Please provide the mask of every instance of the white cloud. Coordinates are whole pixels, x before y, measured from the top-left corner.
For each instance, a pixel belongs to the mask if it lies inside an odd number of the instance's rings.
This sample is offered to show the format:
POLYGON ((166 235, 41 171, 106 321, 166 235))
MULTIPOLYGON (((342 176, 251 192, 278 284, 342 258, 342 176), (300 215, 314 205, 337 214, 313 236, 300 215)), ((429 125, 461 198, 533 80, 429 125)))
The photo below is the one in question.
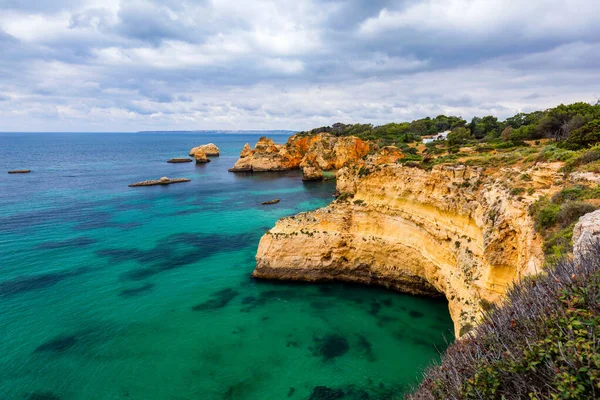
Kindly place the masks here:
POLYGON ((365 35, 374 35, 397 29, 411 29, 422 32, 443 32, 453 35, 482 35, 484 40, 487 35, 494 33, 502 33, 508 36, 521 36, 532 39, 537 38, 559 37, 569 35, 585 34, 588 29, 596 29, 596 18, 600 11, 600 2, 586 0, 532 0, 524 2, 511 0, 426 0, 412 3, 405 8, 396 10, 387 8, 382 9, 377 16, 366 19, 360 26, 360 32, 365 35))

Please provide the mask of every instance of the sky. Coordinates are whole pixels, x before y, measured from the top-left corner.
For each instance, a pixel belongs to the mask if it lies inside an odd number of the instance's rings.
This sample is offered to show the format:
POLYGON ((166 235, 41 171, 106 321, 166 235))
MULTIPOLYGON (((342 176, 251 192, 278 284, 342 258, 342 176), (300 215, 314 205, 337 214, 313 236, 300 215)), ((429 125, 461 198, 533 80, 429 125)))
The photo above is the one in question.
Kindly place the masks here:
POLYGON ((600 0, 321 0, 101 0, 0 0, 0 131, 127 131, 150 130, 270 129, 304 130, 337 122, 385 124, 444 114, 470 118, 474 116, 496 115, 503 118, 519 113, 580 101, 595 103, 600 97, 600 0))

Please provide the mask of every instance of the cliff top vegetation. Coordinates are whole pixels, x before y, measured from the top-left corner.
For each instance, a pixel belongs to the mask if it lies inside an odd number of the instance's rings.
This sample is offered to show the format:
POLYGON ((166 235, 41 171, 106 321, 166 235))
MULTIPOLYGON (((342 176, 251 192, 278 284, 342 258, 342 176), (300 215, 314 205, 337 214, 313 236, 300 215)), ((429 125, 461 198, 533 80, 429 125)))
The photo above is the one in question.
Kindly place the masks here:
POLYGON ((439 164, 461 164, 485 168, 491 172, 505 169, 507 191, 517 199, 525 198, 531 204, 530 213, 536 222, 535 227, 543 238, 547 261, 551 263, 570 252, 573 227, 580 216, 600 207, 600 187, 595 180, 576 182, 566 176, 574 172, 600 174, 600 101, 594 105, 580 102, 568 105, 562 105, 543 111, 517 114, 503 121, 493 116, 475 117, 469 122, 460 117, 440 115, 434 118, 425 118, 410 122, 394 123, 378 126, 367 124, 345 124, 337 123, 331 126, 317 128, 300 134, 305 135, 327 132, 337 136, 354 136, 377 142, 380 146, 397 145, 406 156, 398 161, 409 167, 430 169, 439 164), (522 171, 536 170, 538 163, 556 163, 563 175, 561 191, 540 197, 539 183, 534 184, 532 176, 522 171), (446 140, 422 143, 422 137, 434 135, 449 130, 446 140))
POLYGON ((562 259, 547 273, 524 280, 510 290, 502 307, 493 306, 485 313, 484 322, 448 348, 440 364, 428 369, 418 389, 406 398, 411 400, 432 399, 594 399, 600 397, 600 338, 597 329, 600 324, 600 245, 596 244, 579 262, 562 259))

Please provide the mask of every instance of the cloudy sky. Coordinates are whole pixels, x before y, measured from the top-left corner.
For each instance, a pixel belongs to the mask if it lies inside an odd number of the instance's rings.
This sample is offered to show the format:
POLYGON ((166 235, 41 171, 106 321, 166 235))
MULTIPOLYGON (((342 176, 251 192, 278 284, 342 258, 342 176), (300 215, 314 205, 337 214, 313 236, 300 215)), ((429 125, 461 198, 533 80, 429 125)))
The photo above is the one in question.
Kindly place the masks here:
POLYGON ((306 129, 339 121, 380 123, 409 120, 444 113, 469 117, 493 114, 505 117, 520 111, 528 111, 576 101, 595 102, 600 96, 600 0, 235 0, 0 0, 0 131, 116 131, 206 129, 306 129))

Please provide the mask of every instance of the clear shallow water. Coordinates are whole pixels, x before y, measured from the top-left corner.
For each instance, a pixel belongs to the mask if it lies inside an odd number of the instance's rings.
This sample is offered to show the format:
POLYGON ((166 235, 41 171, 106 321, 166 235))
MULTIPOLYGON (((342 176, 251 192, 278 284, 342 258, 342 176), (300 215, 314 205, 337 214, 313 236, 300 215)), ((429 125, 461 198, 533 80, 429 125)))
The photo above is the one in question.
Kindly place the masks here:
POLYGON ((398 399, 445 347, 444 333, 449 338, 452 327, 445 301, 413 297, 378 289, 339 284, 309 285, 262 282, 249 279, 259 238, 280 217, 324 206, 331 201, 335 183, 302 183, 298 172, 245 175, 228 173, 245 141, 254 144, 260 135, 174 134, 0 134, 0 399, 88 400, 95 399, 173 400, 202 399, 398 399), (186 156, 191 147, 212 141, 221 148, 222 156, 205 165, 165 163, 169 158, 186 156), (192 182, 160 187, 128 188, 129 183, 163 176, 191 178, 192 182), (32 168, 31 175, 7 175, 7 169, 32 168), (275 198, 283 200, 275 206, 262 206, 258 203, 275 198))

